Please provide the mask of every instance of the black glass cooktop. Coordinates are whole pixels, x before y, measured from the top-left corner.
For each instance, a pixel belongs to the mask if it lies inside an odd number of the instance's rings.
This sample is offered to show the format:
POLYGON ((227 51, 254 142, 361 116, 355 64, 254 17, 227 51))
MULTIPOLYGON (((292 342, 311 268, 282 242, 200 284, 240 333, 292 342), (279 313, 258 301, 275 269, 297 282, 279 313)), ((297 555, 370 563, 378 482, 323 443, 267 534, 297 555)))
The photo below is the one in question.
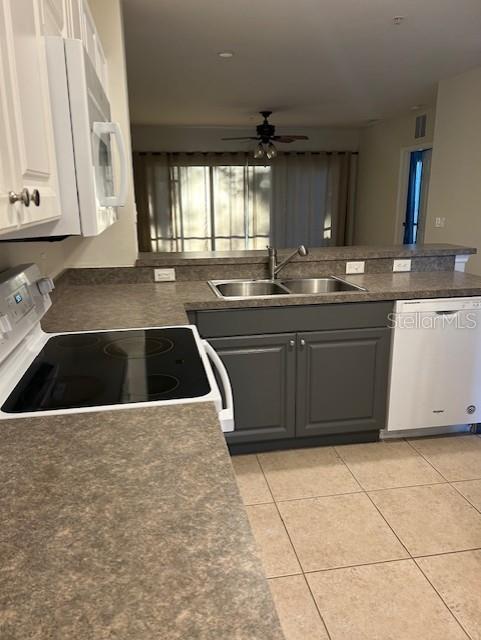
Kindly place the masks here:
POLYGON ((65 409, 199 397, 208 394, 211 390, 192 331, 187 328, 152 329, 102 332, 58 335, 50 338, 1 408, 3 412, 12 413, 65 409))

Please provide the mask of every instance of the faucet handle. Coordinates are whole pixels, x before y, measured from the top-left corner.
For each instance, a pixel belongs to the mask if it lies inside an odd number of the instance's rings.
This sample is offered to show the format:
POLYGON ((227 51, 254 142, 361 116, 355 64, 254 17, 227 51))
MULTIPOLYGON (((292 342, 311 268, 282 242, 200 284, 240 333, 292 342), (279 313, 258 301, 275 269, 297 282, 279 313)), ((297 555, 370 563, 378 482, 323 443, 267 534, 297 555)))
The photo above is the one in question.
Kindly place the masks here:
POLYGON ((276 256, 277 254, 277 250, 276 248, 269 245, 266 246, 266 247, 268 251, 268 255, 271 256, 276 256))

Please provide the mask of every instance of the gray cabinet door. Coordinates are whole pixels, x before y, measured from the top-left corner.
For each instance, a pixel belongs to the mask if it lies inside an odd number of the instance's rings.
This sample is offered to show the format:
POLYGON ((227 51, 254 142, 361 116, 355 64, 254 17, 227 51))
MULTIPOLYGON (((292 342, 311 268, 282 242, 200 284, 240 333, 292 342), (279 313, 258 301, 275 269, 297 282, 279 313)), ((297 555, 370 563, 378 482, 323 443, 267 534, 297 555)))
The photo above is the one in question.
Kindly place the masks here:
POLYGON ((296 354, 295 334, 248 336, 210 339, 209 341, 215 349, 226 366, 233 387, 235 432, 226 434, 227 442, 234 444, 294 437, 295 433, 296 354))
POLYGON ((296 436, 308 436, 376 430, 385 426, 386 403, 389 362, 390 336, 389 329, 378 328, 370 329, 312 332, 298 334, 297 416, 296 425, 296 436))

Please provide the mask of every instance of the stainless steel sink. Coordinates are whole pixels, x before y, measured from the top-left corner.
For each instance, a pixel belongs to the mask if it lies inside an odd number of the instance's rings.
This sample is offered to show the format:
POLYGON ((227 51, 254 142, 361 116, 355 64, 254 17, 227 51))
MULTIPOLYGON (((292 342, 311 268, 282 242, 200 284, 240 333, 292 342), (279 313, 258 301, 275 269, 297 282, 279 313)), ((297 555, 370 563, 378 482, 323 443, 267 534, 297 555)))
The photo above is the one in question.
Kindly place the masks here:
POLYGON ((337 277, 326 277, 322 278, 301 278, 278 281, 266 280, 235 280, 209 281, 209 285, 217 296, 228 299, 239 299, 265 297, 281 295, 316 295, 342 291, 354 291, 358 290, 365 291, 365 288, 358 286, 337 277))
POLYGON ((290 293, 279 283, 268 280, 257 280, 255 281, 213 281, 209 282, 215 293, 225 298, 248 298, 281 295, 287 295, 290 293))
POLYGON ((292 294, 300 294, 311 295, 335 292, 343 291, 364 290, 364 288, 335 277, 325 277, 323 278, 311 278, 282 280, 282 285, 286 287, 292 294))

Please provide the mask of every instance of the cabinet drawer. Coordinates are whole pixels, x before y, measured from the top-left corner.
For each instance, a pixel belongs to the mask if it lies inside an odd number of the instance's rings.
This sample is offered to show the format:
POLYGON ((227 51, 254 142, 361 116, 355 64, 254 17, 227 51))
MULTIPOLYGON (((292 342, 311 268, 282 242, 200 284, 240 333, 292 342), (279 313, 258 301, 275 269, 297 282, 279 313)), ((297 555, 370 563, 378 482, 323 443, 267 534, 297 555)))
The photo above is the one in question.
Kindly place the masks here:
POLYGON ((321 305, 311 305, 239 309, 232 309, 199 311, 190 314, 190 318, 198 327, 200 334, 204 337, 215 337, 295 332, 363 328, 384 327, 388 325, 388 314, 392 312, 393 305, 391 301, 384 302, 354 303, 336 303, 321 305))

